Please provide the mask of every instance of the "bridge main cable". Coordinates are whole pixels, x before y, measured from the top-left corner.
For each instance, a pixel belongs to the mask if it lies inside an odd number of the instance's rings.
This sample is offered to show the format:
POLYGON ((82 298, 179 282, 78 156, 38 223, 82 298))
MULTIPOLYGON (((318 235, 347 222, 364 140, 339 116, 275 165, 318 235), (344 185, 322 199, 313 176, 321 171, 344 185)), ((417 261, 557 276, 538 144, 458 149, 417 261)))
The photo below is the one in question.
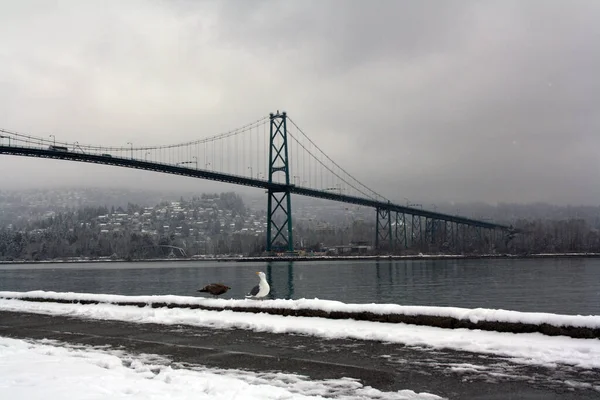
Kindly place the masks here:
POLYGON ((335 162, 316 145, 293 120, 289 119, 291 123, 311 145, 342 173, 336 172, 308 150, 305 144, 291 134, 289 135, 302 149, 310 154, 321 165, 341 181, 350 186, 364 197, 332 192, 328 190, 318 189, 292 184, 287 185, 277 182, 269 182, 265 179, 255 179, 250 166, 250 177, 198 168, 196 160, 196 169, 183 167, 179 164, 189 164, 193 161, 180 161, 174 164, 172 163, 142 160, 133 157, 133 151, 140 151, 162 149, 170 149, 207 143, 238 135, 256 128, 259 136, 258 128, 262 123, 263 129, 269 117, 264 117, 239 128, 207 138, 170 145, 133 147, 122 147, 87 145, 58 141, 54 139, 37 137, 3 129, 0 129, 0 139, 8 139, 8 146, 0 140, 0 154, 7 154, 78 161, 126 167, 180 175, 272 190, 282 190, 289 189, 290 193, 370 207, 474 226, 494 229, 511 230, 508 226, 409 207, 395 204, 362 183, 335 162), (126 151, 131 151, 132 157, 118 157, 105 153, 90 154, 98 151, 103 152, 115 151, 122 155, 126 151), (60 151, 56 151, 57 147, 63 147, 60 151), (70 147, 74 151, 64 151, 70 147))

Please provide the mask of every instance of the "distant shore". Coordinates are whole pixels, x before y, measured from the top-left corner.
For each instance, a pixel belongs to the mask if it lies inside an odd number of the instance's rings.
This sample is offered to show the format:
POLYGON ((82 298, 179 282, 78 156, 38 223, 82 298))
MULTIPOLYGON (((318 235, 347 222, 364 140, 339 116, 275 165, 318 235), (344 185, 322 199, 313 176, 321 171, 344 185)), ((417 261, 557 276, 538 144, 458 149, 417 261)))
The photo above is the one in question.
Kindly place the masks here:
POLYGON ((261 262, 288 262, 295 261, 299 262, 312 261, 353 261, 374 260, 378 261, 393 260, 435 260, 482 259, 515 259, 548 258, 593 258, 600 257, 600 253, 544 253, 540 254, 522 254, 518 255, 506 254, 452 255, 430 255, 374 255, 352 256, 259 256, 253 257, 243 256, 209 257, 167 258, 137 259, 59 259, 34 261, 24 260, 0 261, 0 265, 7 264, 59 264, 82 263, 125 263, 148 262, 261 262))

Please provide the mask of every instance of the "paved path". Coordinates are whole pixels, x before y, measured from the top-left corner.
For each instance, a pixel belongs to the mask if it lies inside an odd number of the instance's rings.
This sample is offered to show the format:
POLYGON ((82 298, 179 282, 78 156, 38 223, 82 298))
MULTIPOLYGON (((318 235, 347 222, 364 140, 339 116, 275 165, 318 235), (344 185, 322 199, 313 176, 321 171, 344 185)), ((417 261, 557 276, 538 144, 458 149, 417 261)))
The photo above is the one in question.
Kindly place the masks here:
POLYGON ((116 321, 88 320, 65 317, 0 311, 0 336, 17 338, 52 339, 78 344, 97 345, 109 345, 115 348, 123 348, 133 353, 146 353, 166 356, 175 363, 196 364, 221 368, 242 368, 257 371, 281 371, 306 375, 316 379, 351 377, 360 379, 365 384, 385 391, 407 389, 419 392, 427 392, 454 399, 600 399, 600 392, 591 388, 592 384, 600 389, 600 370, 587 370, 566 366, 551 368, 528 366, 513 363, 505 358, 466 352, 427 349, 377 342, 346 339, 331 340, 299 335, 259 333, 239 329, 223 330, 176 325, 139 324, 116 321), (564 381, 577 382, 589 387, 573 388, 564 381))

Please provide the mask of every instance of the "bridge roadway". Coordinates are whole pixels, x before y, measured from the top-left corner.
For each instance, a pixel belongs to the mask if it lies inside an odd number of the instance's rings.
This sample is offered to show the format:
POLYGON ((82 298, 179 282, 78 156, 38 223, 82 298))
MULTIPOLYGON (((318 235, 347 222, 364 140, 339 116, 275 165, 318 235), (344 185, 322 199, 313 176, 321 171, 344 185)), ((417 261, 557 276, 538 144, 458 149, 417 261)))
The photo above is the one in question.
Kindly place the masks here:
POLYGON ((451 399, 487 400, 504 399, 542 399, 547 400, 598 399, 599 395, 593 387, 600 388, 600 371, 561 365, 546 367, 514 363, 503 357, 457 351, 405 346, 398 344, 348 339, 327 339, 309 336, 255 332, 239 329, 221 330, 180 325, 143 324, 105 320, 88 320, 65 316, 54 316, 30 313, 0 311, 0 336, 24 339, 48 339, 74 345, 107 346, 111 349, 125 350, 131 354, 156 354, 167 358, 173 368, 184 366, 201 366, 230 369, 243 369, 258 372, 279 371, 304 375, 314 379, 335 379, 346 377, 358 379, 364 384, 384 391, 411 390, 431 393, 451 399))
MULTIPOLYGON (((108 165, 179 175, 259 188, 268 190, 285 191, 288 185, 240 176, 216 172, 208 170, 195 169, 169 164, 150 162, 142 160, 78 152, 53 150, 36 147, 24 147, 0 145, 0 154, 56 159, 108 165)), ((376 200, 312 189, 294 185, 289 185, 290 192, 294 194, 375 208, 381 208, 395 212, 418 216, 487 229, 498 229, 506 231, 513 231, 512 227, 504 225, 457 216, 414 208, 376 200)))

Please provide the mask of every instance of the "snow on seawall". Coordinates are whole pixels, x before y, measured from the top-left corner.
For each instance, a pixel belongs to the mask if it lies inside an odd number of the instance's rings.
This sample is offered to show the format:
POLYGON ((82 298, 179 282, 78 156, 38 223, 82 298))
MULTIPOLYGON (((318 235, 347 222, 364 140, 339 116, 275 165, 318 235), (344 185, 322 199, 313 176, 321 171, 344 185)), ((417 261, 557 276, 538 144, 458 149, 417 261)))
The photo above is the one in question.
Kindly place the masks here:
MULTIPOLYGON (((135 324, 182 325, 214 329, 238 329, 276 334, 308 335, 328 339, 340 338, 395 343, 422 348, 450 349, 485 354, 492 354, 507 357, 518 363, 541 365, 551 368, 559 364, 571 365, 579 368, 600 369, 600 339, 578 339, 561 336, 550 336, 537 333, 507 333, 477 329, 443 329, 439 327, 377 322, 363 320, 274 315, 264 312, 257 313, 243 312, 224 309, 210 310, 188 307, 158 307, 134 304, 95 303, 47 301, 34 301, 0 298, 0 311, 65 316, 89 320, 93 330, 94 320, 112 320, 135 324)), ((63 294, 68 297, 74 294, 63 294)))
POLYGON ((575 337, 600 337, 600 315, 565 315, 535 312, 522 312, 498 309, 419 306, 408 306, 393 304, 352 304, 329 300, 309 299, 288 300, 284 299, 266 300, 240 299, 215 299, 168 295, 132 296, 104 294, 76 293, 71 292, 65 293, 46 291, 14 292, 0 291, 0 298, 41 301, 97 303, 108 303, 126 305, 151 306, 156 308, 165 307, 197 308, 209 310, 228 310, 248 312, 262 312, 281 315, 322 317, 340 319, 344 318, 385 322, 398 322, 437 326, 445 328, 462 328, 496 330, 518 333, 525 332, 539 332, 552 335, 563 335, 575 337))

